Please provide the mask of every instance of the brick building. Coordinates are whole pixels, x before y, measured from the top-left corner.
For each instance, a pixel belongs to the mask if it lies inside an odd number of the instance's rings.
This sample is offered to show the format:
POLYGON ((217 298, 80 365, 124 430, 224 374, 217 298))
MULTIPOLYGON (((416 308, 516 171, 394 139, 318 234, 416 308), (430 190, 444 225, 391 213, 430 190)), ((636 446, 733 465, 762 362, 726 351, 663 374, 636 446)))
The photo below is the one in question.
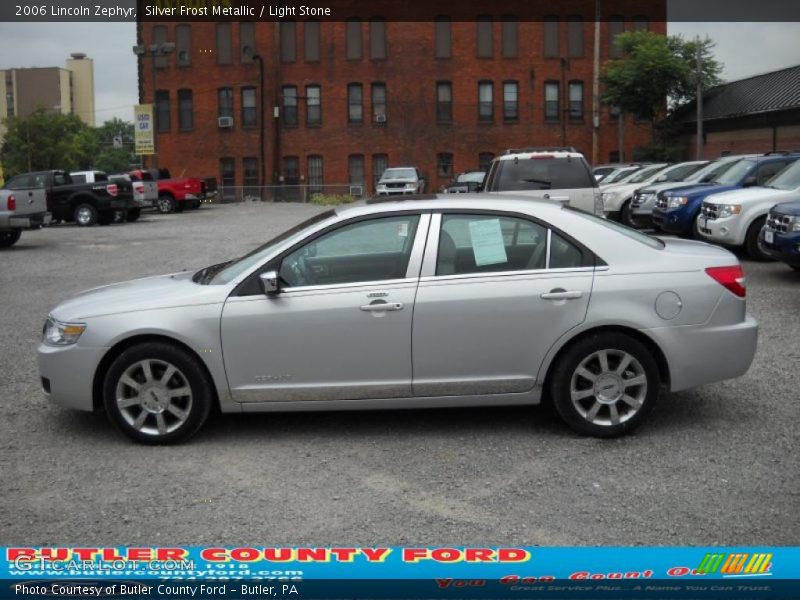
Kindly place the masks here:
MULTIPOLYGON (((504 148, 537 145, 573 145, 598 163, 613 160, 618 152, 618 122, 606 106, 600 108, 597 156, 593 157, 594 3, 574 0, 550 5, 562 13, 543 16, 542 20, 523 20, 494 8, 495 14, 475 15, 473 22, 442 17, 427 22, 405 22, 375 17, 337 21, 213 22, 139 22, 139 45, 175 43, 175 51, 168 55, 139 57, 140 101, 153 102, 152 69, 155 64, 158 165, 200 176, 216 176, 223 186, 259 185, 263 150, 264 182, 309 184, 313 191, 330 184, 362 184, 368 194, 386 166, 415 165, 426 175, 429 191, 449 182, 455 173, 485 165, 504 148), (263 70, 264 103, 262 107, 260 66, 263 70)), ((613 55, 612 37, 621 31, 641 28, 665 34, 665 2, 645 3, 621 0, 613 5, 620 13, 603 15, 599 30, 599 64, 613 55)), ((625 120, 625 156, 649 141, 649 126, 625 120)))

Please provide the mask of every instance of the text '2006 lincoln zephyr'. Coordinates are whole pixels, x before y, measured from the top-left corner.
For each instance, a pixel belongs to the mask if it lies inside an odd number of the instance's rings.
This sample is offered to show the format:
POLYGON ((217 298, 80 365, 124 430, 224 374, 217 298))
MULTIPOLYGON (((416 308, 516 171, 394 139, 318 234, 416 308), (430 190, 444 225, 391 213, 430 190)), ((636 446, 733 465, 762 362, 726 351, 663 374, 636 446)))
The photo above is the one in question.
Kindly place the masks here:
POLYGON ((466 194, 350 205, 315 216, 238 259, 190 272, 148 278, 91 289, 55 307, 47 319, 38 353, 42 385, 53 401, 76 410, 105 410, 122 432, 143 443, 170 443, 185 440, 201 427, 215 406, 223 412, 409 408, 533 404, 549 398, 565 422, 580 433, 607 438, 632 431, 650 412, 660 392, 681 390, 742 375, 749 367, 756 349, 757 323, 746 313, 744 276, 738 261, 729 251, 696 241, 656 238, 557 203, 466 194))

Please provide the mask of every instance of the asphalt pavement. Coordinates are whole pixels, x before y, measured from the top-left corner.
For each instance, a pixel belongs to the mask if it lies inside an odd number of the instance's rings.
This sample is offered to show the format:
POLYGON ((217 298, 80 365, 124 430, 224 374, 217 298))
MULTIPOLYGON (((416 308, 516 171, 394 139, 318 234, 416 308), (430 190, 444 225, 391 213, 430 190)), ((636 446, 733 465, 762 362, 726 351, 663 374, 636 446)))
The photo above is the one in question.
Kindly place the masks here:
POLYGON ((649 419, 634 435, 610 441, 575 436, 549 409, 534 407, 215 416, 190 443, 171 447, 138 446, 116 431, 103 415, 74 412, 51 404, 40 389, 35 352, 45 317, 53 306, 80 290, 121 280, 215 264, 241 254, 322 209, 310 205, 260 204, 204 207, 197 211, 170 215, 145 214, 138 223, 88 228, 63 225, 25 234, 15 247, 0 255, 0 545, 205 545, 792 545, 800 541, 800 443, 800 274, 781 264, 744 262, 748 286, 748 306, 761 325, 758 354, 750 371, 742 378, 662 397, 649 419))

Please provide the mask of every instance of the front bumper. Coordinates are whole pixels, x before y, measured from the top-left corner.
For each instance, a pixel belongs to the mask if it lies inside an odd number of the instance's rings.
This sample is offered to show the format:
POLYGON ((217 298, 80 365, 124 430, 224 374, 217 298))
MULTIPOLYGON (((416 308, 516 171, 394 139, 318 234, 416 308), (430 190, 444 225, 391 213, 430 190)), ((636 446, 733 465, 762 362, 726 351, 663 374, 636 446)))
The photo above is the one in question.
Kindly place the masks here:
POLYGON ((759 245, 764 252, 773 258, 777 260, 793 266, 800 266, 800 233, 795 232, 787 233, 772 231, 772 243, 767 243, 765 237, 767 230, 763 228, 759 235, 759 245))
POLYGON ((13 229, 37 229, 49 225, 52 220, 52 214, 47 212, 25 215, 9 217, 8 222, 9 227, 13 229))
POLYGON ((701 235, 706 239, 721 244, 733 246, 738 246, 743 244, 743 235, 740 234, 739 227, 739 217, 729 217, 713 219, 707 219, 702 213, 698 218, 698 229, 701 235))
POLYGON ((670 209, 666 209, 655 207, 652 212, 652 221, 658 228, 665 232, 679 234, 687 233, 691 231, 692 225, 694 220, 695 214, 687 212, 684 208, 670 209))
POLYGON ((96 369, 108 348, 91 348, 81 347, 79 343, 71 346, 55 347, 40 343, 37 349, 39 371, 45 391, 53 402, 66 408, 87 411, 93 411, 93 380, 96 369))
POLYGON ((634 217, 642 217, 646 216, 649 219, 652 215, 656 202, 656 198, 654 194, 652 197, 648 197, 638 203, 635 199, 631 205, 631 212, 634 217))

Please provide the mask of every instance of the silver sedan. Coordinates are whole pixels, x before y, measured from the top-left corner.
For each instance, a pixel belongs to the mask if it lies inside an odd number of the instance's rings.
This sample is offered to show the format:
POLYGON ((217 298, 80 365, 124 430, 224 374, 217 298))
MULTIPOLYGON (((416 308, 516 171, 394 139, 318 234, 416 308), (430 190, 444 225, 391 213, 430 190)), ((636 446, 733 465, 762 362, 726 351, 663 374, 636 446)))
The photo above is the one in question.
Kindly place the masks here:
POLYGON ((744 276, 736 258, 726 250, 695 241, 655 238, 598 217, 554 203, 466 194, 354 205, 319 214, 236 260, 201 269, 119 283, 87 291, 55 307, 47 319, 38 353, 43 388, 54 402, 78 410, 105 410, 122 432, 143 443, 170 443, 186 439, 201 427, 215 406, 223 412, 290 411, 536 404, 549 399, 569 426, 582 433, 606 438, 630 432, 646 418, 661 391, 676 391, 739 376, 748 370, 756 349, 757 323, 746 314, 744 276))

